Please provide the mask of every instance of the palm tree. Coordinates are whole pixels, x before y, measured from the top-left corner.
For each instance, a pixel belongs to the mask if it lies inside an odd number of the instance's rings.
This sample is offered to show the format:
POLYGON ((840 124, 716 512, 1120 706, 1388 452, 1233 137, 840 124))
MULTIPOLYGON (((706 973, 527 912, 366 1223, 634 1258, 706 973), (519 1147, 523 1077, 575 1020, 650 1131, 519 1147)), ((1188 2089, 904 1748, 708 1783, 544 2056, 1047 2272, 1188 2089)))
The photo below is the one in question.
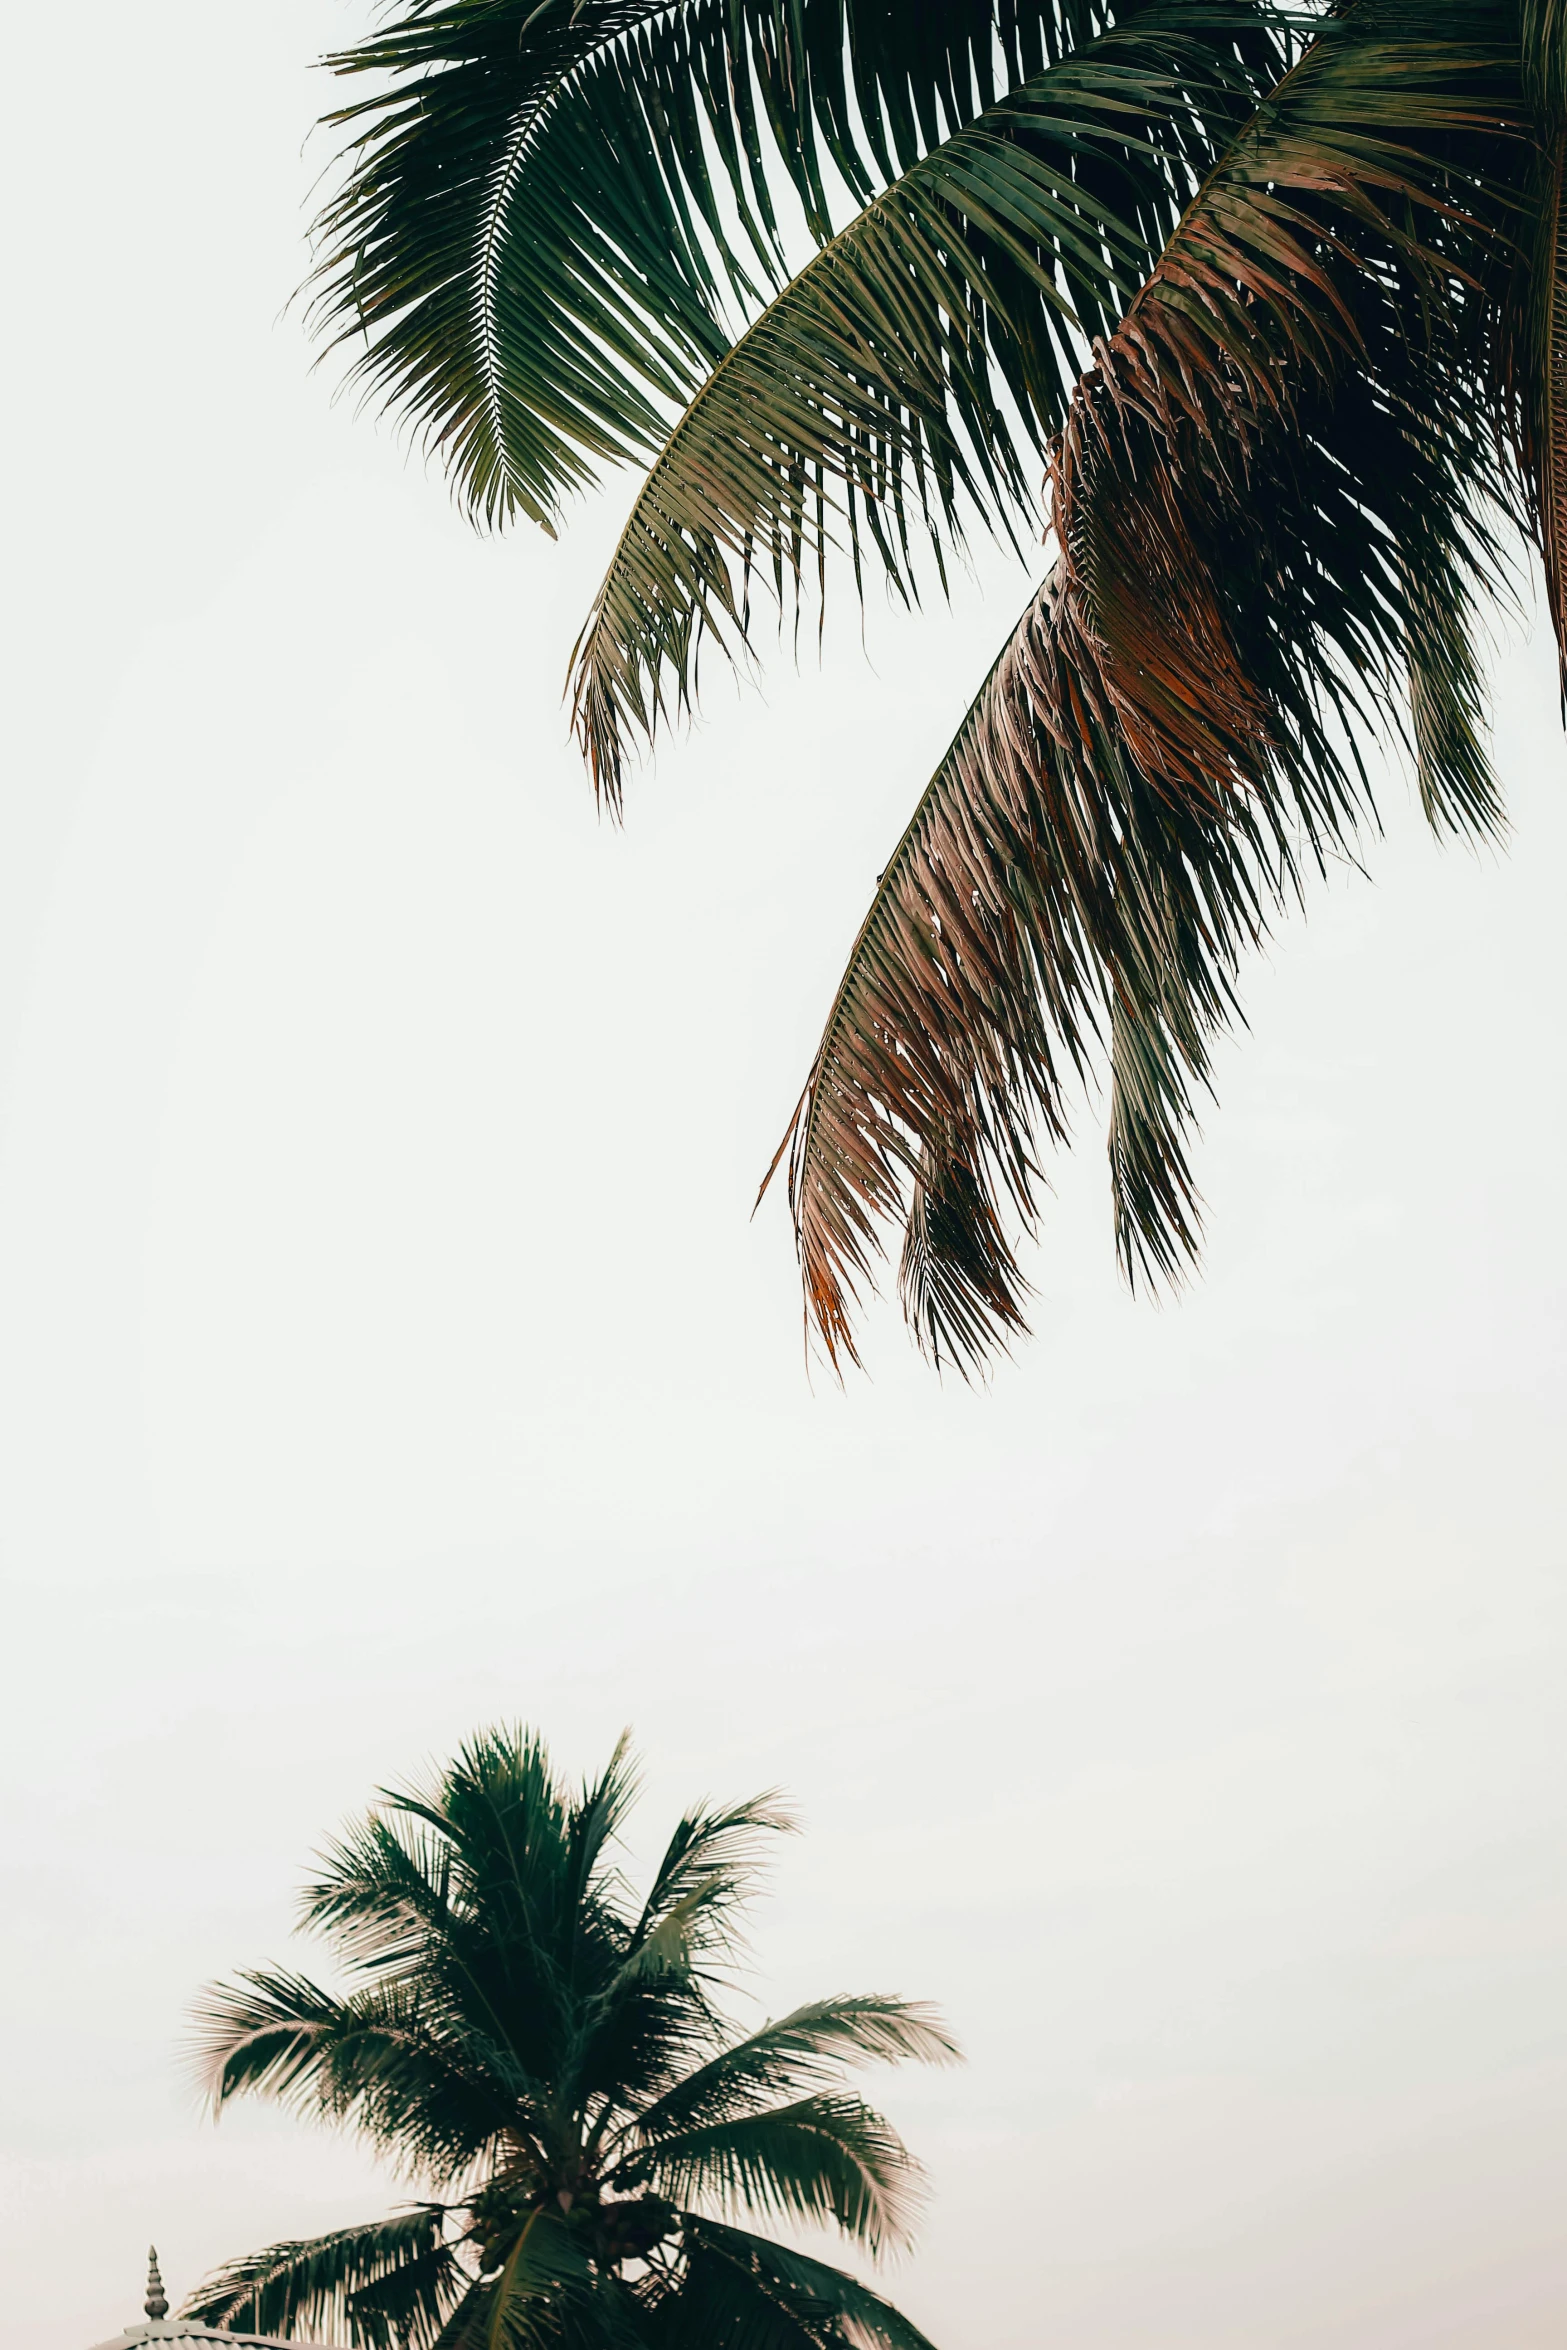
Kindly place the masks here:
POLYGON ((841 2085, 844 2067, 868 2060, 951 2060, 955 2047, 930 2010, 885 1996, 823 1998, 737 2038, 720 2004, 763 1839, 791 1824, 771 1799, 690 1811, 679 1821, 640 1904, 617 1867, 613 1847, 636 1788, 624 1738, 599 1780, 574 1793, 560 1782, 538 1737, 499 1729, 470 1742, 429 1791, 392 1792, 324 1858, 302 1901, 304 1922, 329 1938, 347 1985, 337 1993, 291 1971, 253 1972, 208 1993, 201 2015, 202 2064, 216 2110, 241 2094, 261 2094, 358 2131, 427 2190, 426 2198, 390 2217, 234 2260, 193 2295, 183 2315, 220 2328, 351 2342, 382 2350, 758 2350, 931 2350, 912 2323, 853 2276, 735 2223, 738 2215, 832 2224, 871 2256, 906 2241, 921 2174, 889 2123, 841 2085))
POLYGON ((1560 0, 407 0, 396 22, 328 62, 370 92, 329 119, 349 133, 342 178, 320 221, 317 321, 354 347, 357 378, 437 449, 476 521, 556 523, 568 494, 622 461, 648 468, 573 657, 574 723, 602 800, 619 811, 630 749, 695 696, 702 645, 747 662, 767 606, 798 617, 845 558, 857 592, 877 570, 912 599, 977 526, 1047 558, 877 883, 784 1144, 809 1320, 834 1359, 855 1357, 855 1316, 890 1227, 901 1230, 904 1309, 935 1358, 970 1366, 1024 1325, 1017 1235, 1035 1216, 1045 1146, 1064 1139, 1077 1090, 1108 1059, 1111 1182, 1119 1257, 1133 1283, 1177 1280, 1201 1236, 1190 1130, 1246 950, 1375 821, 1366 746, 1403 746, 1436 831, 1475 836, 1501 827, 1473 630, 1477 598, 1508 589, 1520 527, 1539 546, 1557 639, 1567 645, 1567 20, 1560 0))

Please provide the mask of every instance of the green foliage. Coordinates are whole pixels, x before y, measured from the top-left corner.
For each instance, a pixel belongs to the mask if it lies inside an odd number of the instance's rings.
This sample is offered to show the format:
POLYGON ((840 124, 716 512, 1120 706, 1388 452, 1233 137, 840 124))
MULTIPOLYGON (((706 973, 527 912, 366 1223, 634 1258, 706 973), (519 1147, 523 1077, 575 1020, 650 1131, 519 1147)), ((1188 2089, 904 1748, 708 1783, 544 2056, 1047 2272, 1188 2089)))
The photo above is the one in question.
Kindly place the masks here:
POLYGON ((797 2252, 734 2228, 699 2219, 688 2226, 687 2283, 680 2308, 670 2313, 682 2341, 696 2340, 717 2350, 842 2350, 845 2344, 865 2345, 865 2350, 931 2350, 926 2340, 895 2308, 852 2277, 797 2252))
POLYGON ((688 2329, 698 2302, 722 2327, 761 2296, 775 2325, 826 2350, 871 2339, 893 2350, 927 2350, 912 2327, 850 2277, 721 2224, 719 2214, 829 2223, 870 2254, 908 2239, 919 2169, 886 2120, 841 2085, 848 2064, 954 2057, 953 2044, 931 2012, 887 1996, 824 1999, 736 2039, 723 2006, 764 1844, 791 1823, 772 1799, 684 1815, 639 1902, 618 1868, 617 1839, 636 1789, 624 1740, 600 1779, 575 1792, 561 1783, 536 1737, 501 1730, 473 1741, 429 1790, 393 1792, 326 1854, 301 1903, 304 1923, 329 1941, 347 1987, 335 1993, 285 1971, 252 1972, 207 1994, 200 2020, 202 2070, 216 2108, 248 2092, 355 2130, 429 2190, 429 2198, 383 2222, 271 2247, 228 2264, 193 2296, 184 2314, 212 2326, 348 2342, 388 2350, 645 2350, 688 2329))
POLYGON ((319 2338, 345 2337, 384 2350, 407 2341, 423 2350, 441 2330, 437 2312, 461 2287, 456 2255, 445 2239, 443 2206, 430 2204, 313 2240, 281 2243, 228 2264, 200 2293, 201 2323, 287 2337, 304 2328, 319 2338))
POLYGON ((1200 179, 1249 109, 1245 38, 1258 30, 1250 9, 1192 5, 1148 9, 1009 92, 904 173, 792 279, 714 370, 663 446, 629 519, 576 654, 576 726, 598 786, 618 805, 627 727, 651 737, 670 669, 678 702, 688 701, 703 636, 750 642, 750 579, 760 571, 778 599, 841 540, 859 565, 863 541, 903 595, 915 587, 911 533, 929 537, 937 554, 961 536, 963 507, 998 528, 1034 517, 1030 476, 1063 418, 1086 334, 1111 326, 1200 179))
MULTIPOLYGON (((987 0, 531 0, 424 0, 370 40, 327 61, 340 75, 371 78, 373 92, 328 117, 349 139, 345 180, 319 221, 318 319, 337 339, 365 343, 355 372, 440 447, 461 498, 491 522, 519 512, 549 525, 564 492, 589 479, 595 465, 656 447, 667 403, 682 404, 726 347, 725 300, 745 305, 786 273, 773 181, 791 186, 813 236, 830 238, 829 169, 860 199, 993 97, 997 45, 987 0)), ((1038 70, 1057 31, 1052 9, 1002 0, 999 49, 1011 80, 1038 70)))
POLYGON ((798 614, 839 558, 911 599, 976 524, 1026 546, 1042 468, 1050 564, 889 860, 843 976, 784 1146, 809 1322, 833 1359, 855 1359, 857 1313, 899 1226, 904 1310, 931 1355, 968 1371, 1026 1326, 1019 1244, 1083 1087, 1105 1072, 1117 1251, 1133 1283, 1178 1281, 1201 1239, 1191 1140, 1217 1033, 1237 1015, 1242 962, 1319 870, 1375 830, 1366 747, 1400 748, 1439 834, 1501 830, 1473 626, 1485 599, 1511 591, 1507 545, 1520 526, 1539 544, 1567 682, 1567 50, 1560 0, 997 0, 581 0, 464 0, 416 9, 337 66, 381 77, 325 229, 324 314, 366 340, 364 380, 430 431, 473 512, 555 514, 561 493, 618 455, 651 461, 574 658, 575 726, 599 790, 618 810, 631 749, 695 696, 702 645, 749 658, 762 609, 798 614))

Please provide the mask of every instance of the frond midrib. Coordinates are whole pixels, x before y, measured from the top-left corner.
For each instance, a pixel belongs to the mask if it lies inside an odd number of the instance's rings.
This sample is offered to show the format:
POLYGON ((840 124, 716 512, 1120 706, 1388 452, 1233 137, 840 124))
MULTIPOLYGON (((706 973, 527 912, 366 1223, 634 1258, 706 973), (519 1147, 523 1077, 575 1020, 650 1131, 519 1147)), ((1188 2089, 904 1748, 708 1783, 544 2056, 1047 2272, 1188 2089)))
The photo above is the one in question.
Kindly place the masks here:
POLYGON ((495 321, 495 296, 503 254, 505 216, 526 160, 548 123, 587 73, 637 33, 661 19, 666 25, 701 4, 703 0, 658 0, 635 25, 624 24, 571 61, 546 91, 537 95, 514 117, 476 235, 474 317, 478 340, 481 391, 496 453, 513 493, 525 487, 513 477, 504 424, 498 330, 495 321))

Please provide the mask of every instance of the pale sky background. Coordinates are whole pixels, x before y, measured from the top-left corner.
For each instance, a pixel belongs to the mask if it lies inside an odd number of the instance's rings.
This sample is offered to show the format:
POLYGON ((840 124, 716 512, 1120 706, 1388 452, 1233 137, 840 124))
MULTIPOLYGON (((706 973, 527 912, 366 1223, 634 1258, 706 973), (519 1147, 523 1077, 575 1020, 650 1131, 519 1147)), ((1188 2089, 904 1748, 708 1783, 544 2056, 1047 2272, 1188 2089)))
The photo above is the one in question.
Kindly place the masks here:
POLYGON ((1395 776, 1370 879, 1343 873, 1246 978, 1251 1035, 1226 1049, 1199 1159, 1212 1233, 1204 1277, 1176 1306, 1135 1306, 1116 1284, 1098 1112, 1090 1107, 1033 1255, 1037 1336, 983 1393, 938 1384, 885 1309, 870 1323, 871 1378, 807 1383, 784 1205, 747 1215, 874 876, 1024 591, 1004 563, 916 622, 875 614, 868 667, 842 598, 823 669, 772 662, 765 698, 719 688, 695 737, 667 745, 618 834, 599 823, 564 734, 561 675, 630 481, 584 510, 564 541, 478 542, 389 433, 330 400, 282 303, 300 274, 315 55, 362 25, 360 3, 86 5, 8 23, 6 772, 0 857, 0 1524, 6 1591, 2 2337, 32 2350, 82 2350, 138 2315, 149 2238, 177 2298, 225 2255, 368 2214, 399 2195, 352 2146, 262 2113, 203 2120, 179 2056, 190 1998, 216 1972, 288 1953, 292 1895, 314 1845, 370 1795, 494 1717, 525 1716, 583 1769, 631 1722, 648 1762, 647 1843, 685 1798, 784 1785, 806 1817, 757 1924, 759 1999, 878 1987, 940 2000, 971 2055, 962 2072, 876 2083, 934 2176, 928 2230, 892 2288, 945 2350, 1542 2350, 1567 2338, 1567 1726, 1562 1536, 1567 770, 1544 634, 1498 647, 1498 745, 1517 830, 1503 855, 1438 850, 1395 776))

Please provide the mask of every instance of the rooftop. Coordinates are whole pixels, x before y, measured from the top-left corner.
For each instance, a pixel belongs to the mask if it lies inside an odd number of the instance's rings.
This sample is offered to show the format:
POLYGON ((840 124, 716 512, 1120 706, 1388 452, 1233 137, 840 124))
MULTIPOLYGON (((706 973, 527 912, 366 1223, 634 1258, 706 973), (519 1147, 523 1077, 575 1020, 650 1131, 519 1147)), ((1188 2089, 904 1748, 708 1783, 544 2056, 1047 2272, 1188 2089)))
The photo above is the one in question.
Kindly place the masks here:
POLYGON ((139 2345, 169 2345, 171 2350, 179 2350, 179 2346, 226 2345, 228 2350, 295 2350, 295 2346, 281 2342, 278 2338, 213 2328, 175 2316, 170 2318, 155 2249, 150 2249, 145 2318, 103 2344, 96 2346, 96 2350, 138 2350, 139 2345))
POLYGON ((138 2323, 106 2342, 97 2346, 97 2350, 134 2350, 134 2346, 146 2344, 189 2345, 226 2345, 230 2350, 299 2350, 299 2345, 282 2343, 278 2338, 216 2329, 176 2317, 171 2319, 138 2323))

